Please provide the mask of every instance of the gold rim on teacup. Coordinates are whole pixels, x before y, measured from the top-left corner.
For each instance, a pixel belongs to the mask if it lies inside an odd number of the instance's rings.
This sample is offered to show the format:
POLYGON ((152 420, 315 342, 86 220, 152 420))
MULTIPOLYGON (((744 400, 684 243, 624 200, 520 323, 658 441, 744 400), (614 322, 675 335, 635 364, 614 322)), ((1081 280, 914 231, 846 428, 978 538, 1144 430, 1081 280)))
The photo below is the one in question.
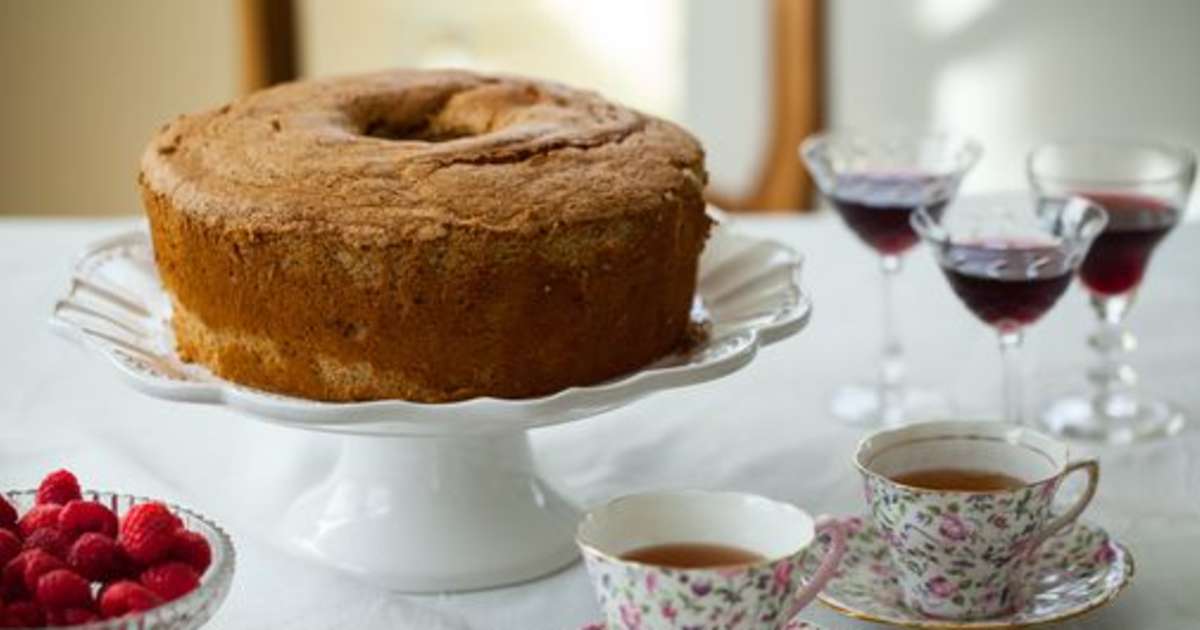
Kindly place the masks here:
MULTIPOLYGON (((1019 491, 1024 488, 1049 482, 1064 475, 1071 464, 1069 446, 1044 433, 1027 427, 985 420, 971 420, 955 421, 951 420, 919 423, 879 430, 860 439, 856 446, 853 464, 860 473, 885 481, 890 484, 913 492, 945 494, 1005 494, 1019 491), (1006 439, 999 436, 992 436, 973 433, 947 434, 924 438, 918 438, 888 446, 886 450, 927 442, 960 440, 1004 443, 1034 450, 1053 463, 1056 473, 1034 480, 1022 480, 1023 486, 993 490, 974 490, 932 489, 903 483, 869 468, 871 462, 864 462, 863 458, 870 448, 870 442, 888 434, 904 432, 914 428, 927 428, 932 429, 968 426, 972 428, 980 427, 980 431, 999 426, 1007 428, 1010 437, 1006 439), (1064 449, 1061 463, 1053 455, 1031 445, 1021 443, 1014 438, 1023 435, 1031 435, 1041 440, 1060 445, 1064 449)), ((878 457, 882 452, 872 454, 878 457)))
MULTIPOLYGON (((793 504, 775 500, 755 494, 730 491, 681 490, 677 491, 660 491, 630 494, 615 498, 589 511, 577 526, 576 543, 581 549, 614 563, 639 565, 647 567, 662 568, 661 565, 623 558, 618 554, 612 554, 587 541, 583 529, 603 512, 618 507, 621 503, 643 499, 655 496, 669 497, 676 496, 687 496, 701 498, 728 497, 784 509, 799 517, 808 520, 814 529, 817 519, 793 504)), ((720 568, 751 568, 771 565, 809 549, 816 538, 815 534, 809 540, 786 551, 769 556, 760 553, 762 560, 724 566, 720 568)))

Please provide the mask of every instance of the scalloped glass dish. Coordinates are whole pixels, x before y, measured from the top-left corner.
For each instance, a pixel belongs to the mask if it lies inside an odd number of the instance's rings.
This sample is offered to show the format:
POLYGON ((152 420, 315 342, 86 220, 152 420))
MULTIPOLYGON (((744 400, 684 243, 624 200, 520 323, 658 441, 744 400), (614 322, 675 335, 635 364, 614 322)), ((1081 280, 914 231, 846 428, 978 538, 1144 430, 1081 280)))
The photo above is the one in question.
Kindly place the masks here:
MULTIPOLYGON (((213 521, 189 509, 166 503, 172 512, 181 518, 188 529, 204 536, 212 550, 212 564, 202 577, 200 587, 182 598, 145 612, 92 623, 68 626, 72 630, 191 630, 202 627, 215 614, 226 598, 231 588, 236 563, 234 547, 228 534, 213 521)), ((133 505, 152 500, 144 497, 106 492, 84 490, 82 498, 103 503, 119 515, 123 515, 133 505)), ((22 513, 33 506, 36 494, 36 490, 4 491, 4 496, 22 513)))

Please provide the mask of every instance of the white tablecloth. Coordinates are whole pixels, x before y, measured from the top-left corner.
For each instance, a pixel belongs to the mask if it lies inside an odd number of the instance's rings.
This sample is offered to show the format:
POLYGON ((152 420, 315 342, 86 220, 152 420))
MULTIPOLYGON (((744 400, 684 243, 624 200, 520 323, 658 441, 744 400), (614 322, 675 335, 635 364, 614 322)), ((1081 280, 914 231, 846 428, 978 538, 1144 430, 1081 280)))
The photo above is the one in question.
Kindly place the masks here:
MULTIPOLYGON (((69 261, 85 243, 131 225, 129 221, 40 221, 5 219, 0 228, 0 487, 31 487, 51 467, 69 466, 91 486, 152 495, 194 506, 230 528, 239 550, 239 566, 232 594, 210 628, 381 628, 513 630, 572 629, 600 615, 581 565, 526 585, 470 594, 415 597, 382 592, 288 556, 271 541, 271 520, 290 499, 325 473, 333 461, 337 439, 264 424, 226 410, 158 401, 129 390, 101 360, 49 334, 45 319, 64 286, 69 261)), ((533 433, 540 464, 570 497, 585 505, 641 489, 690 487, 752 491, 797 503, 816 513, 861 511, 860 484, 847 459, 862 430, 840 426, 826 412, 827 397, 837 384, 871 375, 879 339, 879 281, 874 258, 828 215, 816 218, 762 218, 741 221, 746 229, 790 242, 808 255, 806 282, 816 301, 814 321, 801 335, 764 351, 748 368, 720 382, 664 393, 604 416, 533 433)), ((1099 494, 1087 515, 1126 542, 1137 559, 1134 586, 1112 606, 1063 627, 1123 630, 1180 630, 1200 628, 1200 435, 1195 425, 1178 440, 1129 448, 1099 448, 1104 472, 1099 494)), ((914 380, 939 384, 956 398, 962 413, 996 415, 999 405, 999 361, 993 335, 958 303, 924 250, 913 251, 897 291, 914 380)), ((1143 341, 1136 360, 1148 385, 1200 411, 1200 226, 1182 226, 1160 248, 1131 322, 1143 341)), ((1091 316, 1081 292, 1074 290, 1028 336, 1029 395, 1035 401, 1055 387, 1081 383, 1091 316)), ((830 628, 865 628, 815 604, 805 614, 830 628)))

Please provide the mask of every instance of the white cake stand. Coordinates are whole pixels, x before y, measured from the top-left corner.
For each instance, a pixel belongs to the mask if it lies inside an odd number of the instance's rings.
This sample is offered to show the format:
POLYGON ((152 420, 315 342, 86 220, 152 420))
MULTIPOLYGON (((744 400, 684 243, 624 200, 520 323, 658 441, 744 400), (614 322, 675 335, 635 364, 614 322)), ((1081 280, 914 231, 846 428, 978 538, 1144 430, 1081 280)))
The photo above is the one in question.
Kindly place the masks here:
POLYGON ((691 350, 606 383, 569 389, 544 398, 516 400, 481 398, 446 404, 423 404, 394 400, 357 403, 327 403, 275 395, 222 380, 200 366, 184 363, 176 356, 169 322, 171 306, 157 278, 149 237, 143 230, 122 234, 90 246, 74 265, 71 285, 50 319, 55 330, 108 358, 126 382, 138 391, 163 399, 228 406, 259 419, 294 428, 341 434, 342 455, 330 476, 295 500, 281 521, 282 536, 296 552, 384 587, 412 593, 478 589, 523 581, 554 571, 576 559, 573 533, 579 512, 537 473, 527 434, 531 429, 590 417, 632 402, 657 391, 714 380, 748 365, 759 347, 795 334, 808 322, 812 304, 800 288, 801 255, 781 244, 740 234, 727 227, 716 228, 703 254, 694 317, 708 326, 708 340, 691 350))

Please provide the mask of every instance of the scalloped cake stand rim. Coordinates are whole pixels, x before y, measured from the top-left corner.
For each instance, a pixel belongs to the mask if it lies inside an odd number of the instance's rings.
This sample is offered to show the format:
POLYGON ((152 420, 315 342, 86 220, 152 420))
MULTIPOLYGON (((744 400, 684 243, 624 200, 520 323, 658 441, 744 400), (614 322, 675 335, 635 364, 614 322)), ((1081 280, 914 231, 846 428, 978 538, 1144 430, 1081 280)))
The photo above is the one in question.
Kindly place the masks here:
MULTIPOLYGON (((721 224, 714 231, 715 236, 756 247, 771 247, 794 272, 795 301, 779 312, 779 319, 727 335, 711 343, 731 346, 716 359, 698 364, 661 367, 656 363, 609 381, 589 386, 572 387, 544 397, 523 399, 475 398, 467 400, 435 404, 393 400, 335 403, 297 398, 254 389, 216 377, 203 368, 194 368, 185 381, 171 381, 158 377, 148 377, 118 358, 105 344, 85 335, 78 324, 59 316, 61 300, 49 322, 55 332, 108 358, 127 384, 146 395, 174 401, 225 406, 261 420, 307 430, 364 435, 468 435, 520 431, 583 419, 630 404, 656 392, 717 380, 743 368, 754 359, 759 348, 793 336, 805 328, 811 317, 812 301, 800 286, 799 275, 804 257, 789 246, 770 239, 747 235, 721 224)), ((135 229, 105 238, 88 246, 75 262, 72 292, 87 266, 97 258, 118 248, 150 244, 145 229, 135 229)), ((157 297, 165 302, 165 294, 159 284, 157 297)))

